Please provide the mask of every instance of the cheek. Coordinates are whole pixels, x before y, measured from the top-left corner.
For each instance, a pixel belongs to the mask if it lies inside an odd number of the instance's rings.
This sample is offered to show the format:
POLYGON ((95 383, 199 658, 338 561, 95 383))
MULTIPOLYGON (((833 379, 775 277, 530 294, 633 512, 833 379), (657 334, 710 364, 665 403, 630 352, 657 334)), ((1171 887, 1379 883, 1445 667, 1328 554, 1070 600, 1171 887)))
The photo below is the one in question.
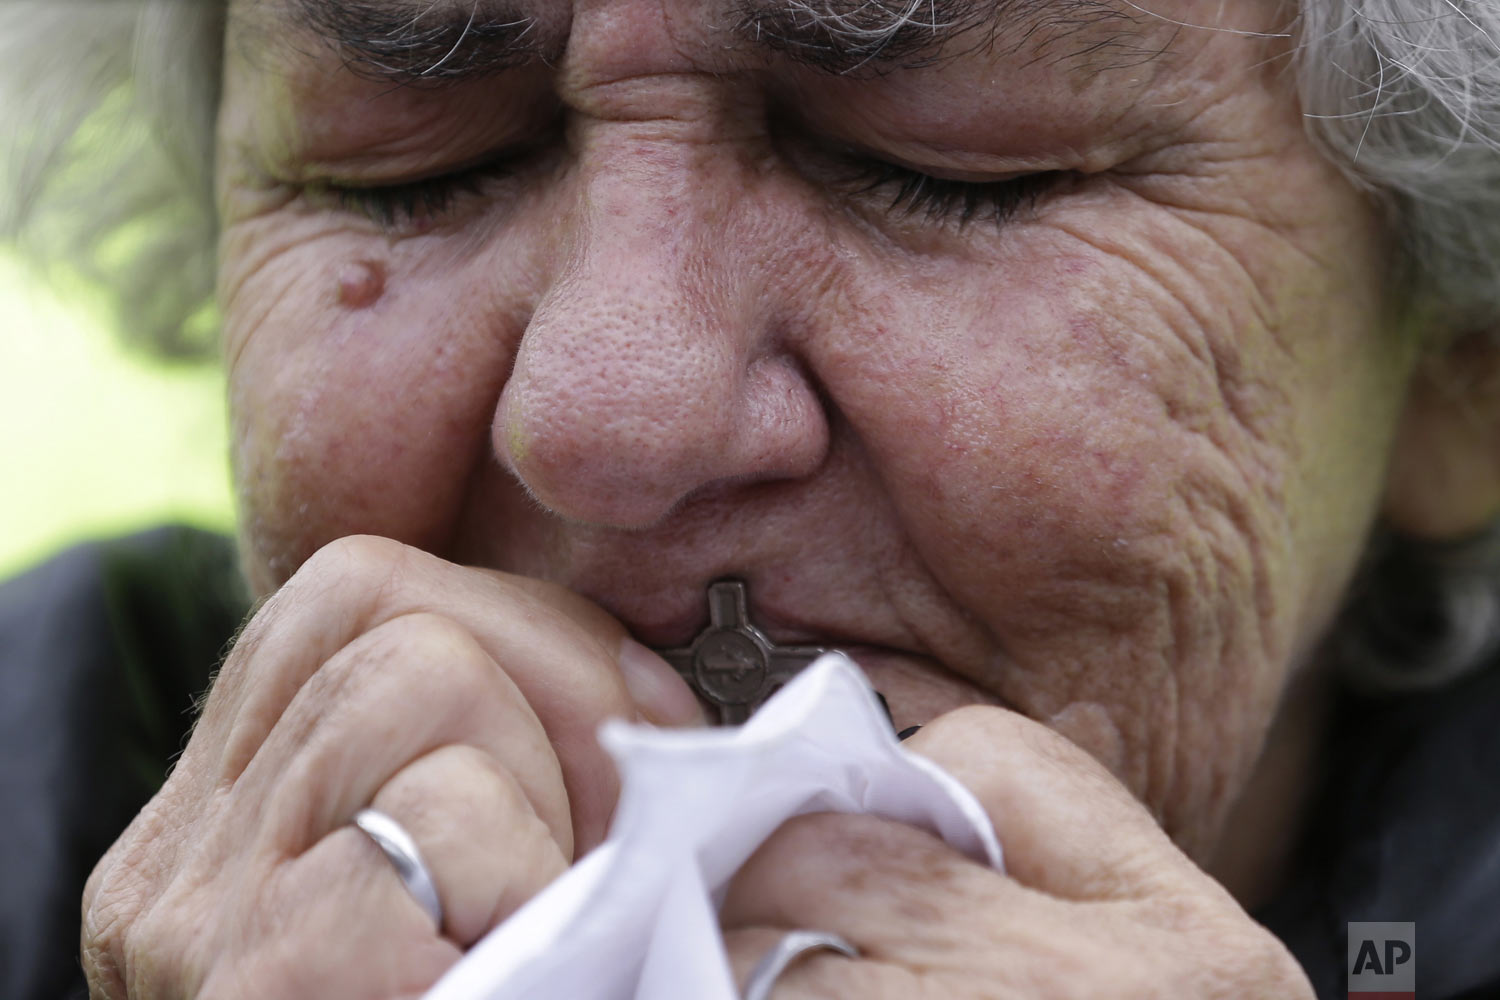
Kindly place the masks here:
MULTIPOLYGON (((1125 309, 1112 308, 1123 275, 1092 256, 1074 253, 1007 268, 1007 287, 987 292, 982 311, 961 318, 956 336, 928 339, 910 353, 892 354, 893 371, 859 379, 889 385, 903 400, 870 410, 865 420, 887 424, 876 435, 877 463, 887 469, 902 519, 946 588, 979 612, 996 640, 994 675, 1043 719, 1116 676, 1159 687, 1173 682, 1165 656, 1218 661, 1223 621, 1205 605, 1251 608, 1270 542, 1280 534, 1280 475, 1232 452, 1230 419, 1222 407, 1215 413, 1210 375, 1153 307, 1145 287, 1125 309), (1093 664, 1106 649, 1114 665, 1104 674, 1093 664), (1004 317, 992 327, 980 316, 1004 317), (921 375, 897 381, 900 370, 921 375)), ((888 328, 876 334, 883 340, 899 340, 888 328)))
POLYGON ((520 320, 473 283, 480 264, 443 267, 443 254, 415 245, 373 249, 363 237, 329 236, 300 243, 263 262, 241 282, 225 305, 234 463, 253 581, 263 591, 284 581, 308 555, 330 539, 352 533, 374 533, 433 550, 443 549, 469 478, 489 456, 489 428, 510 358, 505 331, 519 329, 520 320))
POLYGON ((1237 243, 1252 225, 1209 233, 1165 211, 1111 211, 1031 230, 1008 259, 972 263, 918 284, 897 268, 873 276, 859 298, 869 303, 858 340, 845 338, 828 365, 847 377, 837 389, 886 480, 913 542, 947 593, 972 611, 993 639, 992 687, 1035 718, 1054 718, 1081 704, 1116 721, 1086 729, 1108 735, 1095 749, 1149 802, 1170 813, 1174 801, 1191 812, 1248 766, 1289 670, 1322 629, 1356 559, 1373 510, 1395 390, 1368 271, 1354 265, 1350 281, 1314 267, 1286 241, 1265 236, 1237 243), (1221 761, 1222 772, 1211 775, 1193 759, 1221 761))

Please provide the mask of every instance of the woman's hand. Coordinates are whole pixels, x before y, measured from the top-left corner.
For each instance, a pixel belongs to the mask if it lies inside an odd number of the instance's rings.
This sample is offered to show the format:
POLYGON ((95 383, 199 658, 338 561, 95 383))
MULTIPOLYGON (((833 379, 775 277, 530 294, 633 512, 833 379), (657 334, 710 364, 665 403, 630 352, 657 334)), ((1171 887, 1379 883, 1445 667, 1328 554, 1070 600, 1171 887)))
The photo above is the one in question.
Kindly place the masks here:
POLYGON ((856 960, 826 950, 804 954, 777 980, 772 1000, 857 997, 861 1000, 1032 998, 1312 998, 1312 990, 1296 961, 1226 891, 1182 854, 1130 793, 1085 752, 1042 725, 1002 709, 975 706, 949 713, 921 730, 906 746, 940 764, 970 789, 985 806, 1005 851, 1006 874, 970 860, 921 830, 867 816, 815 814, 787 823, 735 877, 721 915, 738 982, 787 929, 835 932, 860 950, 856 960))
POLYGON ((615 771, 595 742, 595 728, 608 715, 682 723, 698 712, 691 695, 674 677, 621 672, 624 629, 600 609, 568 591, 535 581, 458 567, 386 539, 349 538, 325 547, 257 613, 226 661, 187 749, 165 785, 97 866, 85 890, 82 956, 94 997, 392 997, 422 992, 471 944, 602 839, 617 795, 615 771), (365 805, 389 813, 411 834, 432 874, 446 915, 440 930, 409 894, 380 849, 349 821, 365 805))
MULTIPOLYGON (((453 565, 385 539, 345 539, 324 549, 260 610, 230 655, 187 749, 168 782, 100 863, 84 894, 83 960, 94 995, 113 998, 192 995, 393 997, 421 993, 470 945, 602 839, 617 793, 615 774, 593 737, 608 715, 691 722, 698 711, 686 688, 656 673, 627 684, 623 627, 595 606, 558 587, 453 565), (376 846, 348 820, 367 804, 390 814, 412 834, 430 868, 445 909, 444 926, 436 929, 376 846)), ((953 772, 985 804, 1007 853, 1006 875, 974 863, 921 831, 867 817, 814 815, 785 825, 737 876, 722 915, 740 978, 786 928, 833 931, 860 948, 857 961, 819 952, 800 959, 777 984, 775 997, 884 997, 1311 996, 1296 962, 1228 896, 1175 848, 1146 811, 1089 756, 1044 727, 1003 710, 971 707, 935 720, 907 744, 953 772)))

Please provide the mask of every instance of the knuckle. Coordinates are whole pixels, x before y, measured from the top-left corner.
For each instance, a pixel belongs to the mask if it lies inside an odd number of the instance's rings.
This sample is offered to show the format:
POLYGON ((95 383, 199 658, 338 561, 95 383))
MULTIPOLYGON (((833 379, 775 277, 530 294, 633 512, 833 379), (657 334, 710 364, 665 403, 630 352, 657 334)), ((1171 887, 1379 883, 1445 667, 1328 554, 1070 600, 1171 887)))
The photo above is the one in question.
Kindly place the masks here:
POLYGON ((159 867, 152 855, 152 807, 148 806, 97 863, 86 882, 81 907, 80 951, 86 976, 92 988, 106 997, 124 996, 126 959, 132 929, 156 894, 157 884, 151 873, 159 867))
POLYGON ((971 744, 978 740, 986 744, 1022 747, 1041 755, 1052 757, 1073 757, 1077 749, 1063 737, 1041 724, 1018 712, 1003 708, 983 705, 969 705, 952 711, 935 720, 935 736, 971 744))
POLYGON ((113 999, 124 997, 124 935, 138 909, 135 896, 120 889, 111 879, 113 866, 105 859, 91 876, 85 891, 80 941, 80 957, 91 994, 113 999))
POLYGON ((1021 723, 1024 717, 1002 708, 982 705, 968 705, 945 713, 924 726, 917 738, 919 745, 945 755, 949 752, 961 753, 979 743, 989 747, 1013 746, 1021 737, 1021 723))
POLYGON ((461 624, 441 614, 423 611, 399 615, 367 633, 367 657, 393 666, 412 675, 415 681, 449 692, 487 686, 493 682, 495 671, 493 662, 477 639, 461 624), (421 670, 413 670, 414 665, 420 665, 421 670))
MULTIPOLYGON (((283 631, 287 618, 297 619, 299 609, 324 612, 330 622, 339 622, 354 635, 364 631, 377 613, 383 599, 393 591, 406 572, 417 551, 394 540, 368 535, 353 535, 331 540, 306 560, 281 588, 264 600, 239 631, 210 696, 210 702, 250 683, 247 673, 253 672, 250 663, 272 639, 283 631)), ((280 657, 285 665, 296 663, 295 658, 280 657)))
POLYGON ((187 965, 186 946, 197 928, 194 921, 177 921, 165 899, 149 900, 150 885, 126 865, 117 863, 109 868, 83 910, 80 955, 86 978, 94 994, 112 998, 156 995, 164 984, 183 983, 187 965))
POLYGON ((364 705, 382 704, 388 710, 426 713, 430 722, 463 726, 492 716, 509 698, 507 684, 498 666, 475 637, 461 624, 441 614, 423 611, 399 615, 370 630, 321 667, 314 681, 320 698, 330 702, 350 698, 364 705))
POLYGON ((352 534, 334 539, 326 543, 305 562, 301 570, 315 575, 332 572, 340 575, 361 574, 388 570, 390 564, 403 558, 409 547, 395 540, 375 535, 352 534))
POLYGON ((161 796, 148 805, 96 866, 86 884, 81 907, 80 959, 93 995, 116 998, 184 992, 176 987, 187 982, 195 947, 210 933, 202 908, 205 898, 193 888, 198 881, 183 877, 180 836, 165 819, 161 796))
POLYGON ((532 804, 514 773, 492 755, 472 746, 463 746, 455 749, 466 759, 475 770, 485 776, 486 784, 494 798, 496 808, 505 816, 524 816, 533 812, 532 804))
POLYGON ((122 974, 128 996, 151 996, 162 991, 163 986, 182 988, 184 992, 191 993, 189 975, 188 944, 200 929, 196 921, 180 916, 174 908, 160 901, 125 925, 121 938, 122 974))
MULTIPOLYGON (((972 704, 944 714, 918 734, 920 751, 940 761, 975 760, 988 756, 1013 766, 1023 762, 1029 767, 1040 767, 1051 773, 1062 775, 1108 797, 1117 797, 1121 791, 1118 781, 1100 761, 1080 746, 1046 725, 1010 709, 972 704)), ((991 777, 998 778, 1001 773, 992 769, 991 777)))
POLYGON ((377 626, 366 635, 378 650, 396 653, 465 653, 478 646, 468 630, 451 618, 438 612, 418 610, 398 615, 377 626))
POLYGON ((375 798, 375 807, 396 816, 421 817, 424 832, 463 847, 472 830, 496 828, 496 823, 532 813, 532 806, 513 772, 489 753, 469 744, 453 743, 436 749, 401 771, 385 784, 375 798), (445 792, 464 787, 466 794, 433 795, 440 782, 445 792))
POLYGON ((304 596, 302 592, 324 593, 333 590, 340 592, 351 590, 361 593, 381 593, 388 589, 409 565, 415 550, 397 541, 375 535, 351 535, 335 539, 325 544, 304 562, 283 589, 304 596))

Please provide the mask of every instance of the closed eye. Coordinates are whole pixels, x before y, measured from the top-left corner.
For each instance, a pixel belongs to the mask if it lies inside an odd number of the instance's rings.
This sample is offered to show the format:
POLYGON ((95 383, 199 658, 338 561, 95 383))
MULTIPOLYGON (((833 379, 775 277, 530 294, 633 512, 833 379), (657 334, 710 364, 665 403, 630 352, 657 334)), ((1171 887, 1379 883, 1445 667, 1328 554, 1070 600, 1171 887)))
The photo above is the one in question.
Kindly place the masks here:
POLYGON ((857 196, 880 196, 884 202, 883 211, 898 217, 921 216, 931 222, 956 222, 961 226, 977 221, 1002 225, 1024 210, 1035 206, 1039 199, 1072 175, 1064 171, 1037 172, 997 181, 964 181, 937 177, 874 158, 849 158, 847 172, 839 178, 839 184, 848 192, 857 196))
POLYGON ((330 183, 322 186, 338 208, 363 216, 389 230, 425 228, 442 221, 459 199, 465 196, 482 194, 486 182, 512 175, 513 161, 506 159, 424 179, 385 185, 353 185, 330 183))
MULTIPOLYGON (((849 195, 880 198, 883 212, 901 218, 920 216, 933 223, 957 222, 962 227, 977 221, 1002 226, 1073 175, 1066 171, 1042 171, 996 181, 966 181, 938 177, 869 156, 851 155, 843 158, 834 182, 849 195)), ((461 197, 482 195, 488 181, 510 177, 515 171, 516 157, 509 157, 433 177, 393 184, 363 185, 328 183, 323 186, 337 207, 369 219, 388 230, 423 229, 441 222, 461 197)))

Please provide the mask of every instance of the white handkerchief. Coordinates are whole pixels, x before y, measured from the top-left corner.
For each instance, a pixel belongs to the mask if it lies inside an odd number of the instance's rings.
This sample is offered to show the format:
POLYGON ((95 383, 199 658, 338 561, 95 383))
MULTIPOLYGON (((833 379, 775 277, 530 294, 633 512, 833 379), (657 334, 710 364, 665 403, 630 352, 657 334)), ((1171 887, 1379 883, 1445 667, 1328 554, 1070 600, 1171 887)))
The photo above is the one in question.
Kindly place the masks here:
POLYGON ((765 704, 746 724, 736 728, 667 730, 612 721, 601 727, 600 740, 621 771, 622 794, 607 840, 478 943, 425 995, 427 1000, 738 1000, 716 918, 718 907, 730 878, 782 822, 801 814, 825 811, 873 814, 928 830, 971 857, 1001 868, 1002 852, 985 812, 969 792, 933 763, 901 750, 884 711, 858 668, 840 653, 822 656, 765 704))

